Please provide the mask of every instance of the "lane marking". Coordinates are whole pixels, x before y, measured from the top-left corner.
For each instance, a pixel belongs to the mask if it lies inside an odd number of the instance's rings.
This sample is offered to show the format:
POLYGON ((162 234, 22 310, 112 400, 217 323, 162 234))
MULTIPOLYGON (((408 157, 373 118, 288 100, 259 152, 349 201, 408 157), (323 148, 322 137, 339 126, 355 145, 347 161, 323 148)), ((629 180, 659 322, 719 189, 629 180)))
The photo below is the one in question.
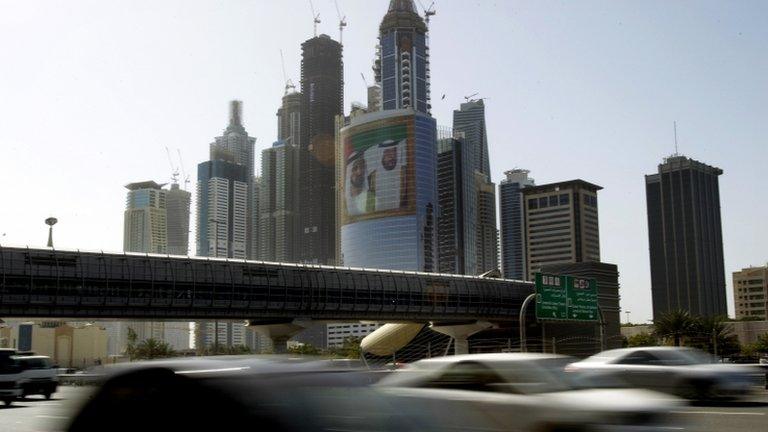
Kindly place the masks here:
POLYGON ((673 413, 680 414, 692 414, 715 415, 738 415, 765 416, 766 413, 742 412, 734 412, 712 411, 672 411, 673 413))
POLYGON ((34 417, 41 418, 60 419, 68 419, 68 417, 66 416, 48 415, 37 415, 34 417))

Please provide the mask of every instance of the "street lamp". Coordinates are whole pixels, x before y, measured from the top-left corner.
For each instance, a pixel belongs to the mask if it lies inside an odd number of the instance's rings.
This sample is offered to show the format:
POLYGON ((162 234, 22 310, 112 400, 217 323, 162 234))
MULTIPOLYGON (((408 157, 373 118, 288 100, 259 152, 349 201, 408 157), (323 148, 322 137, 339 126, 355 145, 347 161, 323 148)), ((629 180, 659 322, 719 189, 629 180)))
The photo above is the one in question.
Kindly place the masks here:
POLYGON ((52 234, 53 226, 58 222, 57 218, 53 217, 50 217, 45 220, 46 225, 50 226, 49 227, 49 233, 48 242, 47 246, 53 248, 53 243, 52 234))

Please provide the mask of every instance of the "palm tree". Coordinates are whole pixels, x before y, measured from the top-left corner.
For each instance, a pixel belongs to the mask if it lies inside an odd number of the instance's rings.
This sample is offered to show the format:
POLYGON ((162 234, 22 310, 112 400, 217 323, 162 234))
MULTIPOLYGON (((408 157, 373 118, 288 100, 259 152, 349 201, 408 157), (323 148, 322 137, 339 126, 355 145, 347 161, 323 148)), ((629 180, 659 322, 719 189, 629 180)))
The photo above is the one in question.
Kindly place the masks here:
POLYGON ((663 339, 672 337, 675 346, 680 346, 683 338, 690 335, 695 329, 696 325, 696 319, 692 317, 688 311, 678 309, 666 313, 654 321, 654 334, 658 337, 663 339))
POLYGON ((735 336, 733 335, 731 326, 727 322, 727 317, 721 316, 714 316, 712 317, 700 317, 695 320, 694 328, 692 329, 691 334, 697 336, 699 344, 704 349, 716 355, 720 352, 723 352, 725 348, 732 344, 732 340, 735 336))

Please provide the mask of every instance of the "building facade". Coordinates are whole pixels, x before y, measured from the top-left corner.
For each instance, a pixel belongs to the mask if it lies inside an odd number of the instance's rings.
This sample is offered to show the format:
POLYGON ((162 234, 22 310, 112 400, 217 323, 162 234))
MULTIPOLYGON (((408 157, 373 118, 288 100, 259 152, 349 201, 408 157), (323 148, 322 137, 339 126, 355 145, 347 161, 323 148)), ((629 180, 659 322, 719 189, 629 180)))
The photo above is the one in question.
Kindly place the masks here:
POLYGON ((733 287, 736 319, 760 319, 764 320, 768 319, 768 265, 760 267, 749 267, 733 273, 733 287))
POLYGON ((254 223, 255 218, 253 212, 255 207, 253 190, 255 190, 255 168, 254 153, 255 139, 249 136, 242 123, 242 101, 231 101, 229 108, 229 124, 221 136, 215 137, 215 141, 209 145, 213 161, 215 154, 219 158, 226 160, 240 166, 244 167, 245 175, 246 196, 244 209, 245 215, 245 234, 244 239, 245 257, 252 258, 253 250, 252 244, 257 232, 254 223))
POLYGON ((173 255, 189 255, 190 211, 191 193, 181 189, 178 183, 173 183, 166 194, 166 204, 167 214, 166 218, 167 226, 167 253, 173 255))
POLYGON ((130 252, 167 253, 168 242, 167 231, 167 191, 162 189, 162 185, 152 181, 132 183, 125 187, 129 190, 126 201, 126 209, 124 213, 124 251, 130 252))
POLYGON ((379 28, 380 32, 378 54, 374 67, 376 82, 381 89, 381 105, 383 110, 391 110, 409 108, 428 115, 431 113, 430 76, 430 67, 427 26, 424 20, 418 13, 412 0, 392 0, 379 28))
POLYGON ((247 248, 246 243, 248 220, 246 211, 248 203, 248 179, 245 167, 234 163, 232 159, 224 159, 225 154, 215 152, 211 155, 212 160, 198 164, 197 201, 197 256, 247 258, 247 248))
POLYGON ((527 267, 524 215, 524 205, 522 189, 534 185, 534 179, 528 177, 529 170, 516 169, 504 172, 506 177, 499 186, 501 235, 501 268, 504 279, 525 280, 528 276, 527 267))
POLYGON ((580 180, 563 182, 522 188, 525 210, 525 242, 527 254, 526 263, 529 280, 533 280, 533 275, 544 266, 551 265, 600 261, 599 229, 597 193, 602 187, 580 180))
POLYGON ((296 240, 301 246, 298 256, 300 262, 322 264, 334 264, 336 256, 336 230, 335 152, 334 137, 336 116, 343 114, 343 75, 342 46, 327 35, 321 35, 302 43, 300 127, 298 185, 300 197, 298 208, 299 225, 296 234, 296 240))
POLYGON ((292 262, 296 261, 295 252, 296 200, 297 196, 295 188, 295 183, 291 181, 294 177, 298 150, 295 146, 285 141, 278 141, 270 148, 262 151, 262 177, 259 201, 260 213, 259 259, 276 262, 292 262))
POLYGON ((342 200, 340 220, 341 226, 341 253, 344 266, 435 272, 437 268, 437 230, 436 139, 435 119, 409 109, 374 112, 353 117, 350 124, 341 130, 341 151, 344 156, 343 178, 338 199, 342 200))
POLYGON ((466 274, 479 274, 498 269, 498 233, 496 217, 496 205, 495 184, 491 183, 485 115, 485 106, 483 100, 469 100, 453 112, 453 130, 455 135, 462 137, 465 162, 461 172, 463 185, 469 190, 465 197, 465 204, 473 208, 466 216, 465 223, 469 228, 474 230, 472 237, 467 237, 466 245, 475 248, 466 265, 466 274))
POLYGON ((464 138, 444 137, 438 140, 437 169, 438 199, 440 211, 438 222, 438 238, 439 272, 450 274, 467 274, 467 268, 476 268, 476 249, 467 245, 473 245, 476 231, 472 223, 476 216, 477 208, 471 205, 465 205, 467 201, 472 202, 474 191, 470 183, 468 187, 464 173, 468 163, 469 153, 464 150, 464 138))
POLYGON ((670 310, 683 309, 694 315, 712 316, 727 315, 725 279, 718 177, 722 174, 722 170, 682 156, 675 155, 666 159, 658 168, 658 173, 646 176, 646 188, 653 309, 655 319, 670 310))

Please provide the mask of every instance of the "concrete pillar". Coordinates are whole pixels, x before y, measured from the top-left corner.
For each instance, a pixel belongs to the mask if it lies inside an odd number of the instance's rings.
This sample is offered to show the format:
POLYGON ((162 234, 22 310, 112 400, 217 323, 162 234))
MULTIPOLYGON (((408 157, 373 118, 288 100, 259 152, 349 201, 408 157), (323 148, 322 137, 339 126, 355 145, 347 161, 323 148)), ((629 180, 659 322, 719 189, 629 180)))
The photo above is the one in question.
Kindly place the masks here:
POLYGON ((288 340, 305 329, 311 324, 311 320, 305 319, 293 319, 295 320, 284 322, 268 322, 249 320, 246 325, 250 331, 258 331, 271 339, 273 344, 274 354, 283 354, 287 353, 287 344, 288 340))
POLYGON ((488 322, 482 321, 477 321, 475 322, 450 324, 448 323, 432 323, 430 326, 431 329, 440 333, 445 334, 453 338, 454 344, 454 355, 469 354, 468 336, 469 337, 483 330, 494 327, 494 325, 488 322))

